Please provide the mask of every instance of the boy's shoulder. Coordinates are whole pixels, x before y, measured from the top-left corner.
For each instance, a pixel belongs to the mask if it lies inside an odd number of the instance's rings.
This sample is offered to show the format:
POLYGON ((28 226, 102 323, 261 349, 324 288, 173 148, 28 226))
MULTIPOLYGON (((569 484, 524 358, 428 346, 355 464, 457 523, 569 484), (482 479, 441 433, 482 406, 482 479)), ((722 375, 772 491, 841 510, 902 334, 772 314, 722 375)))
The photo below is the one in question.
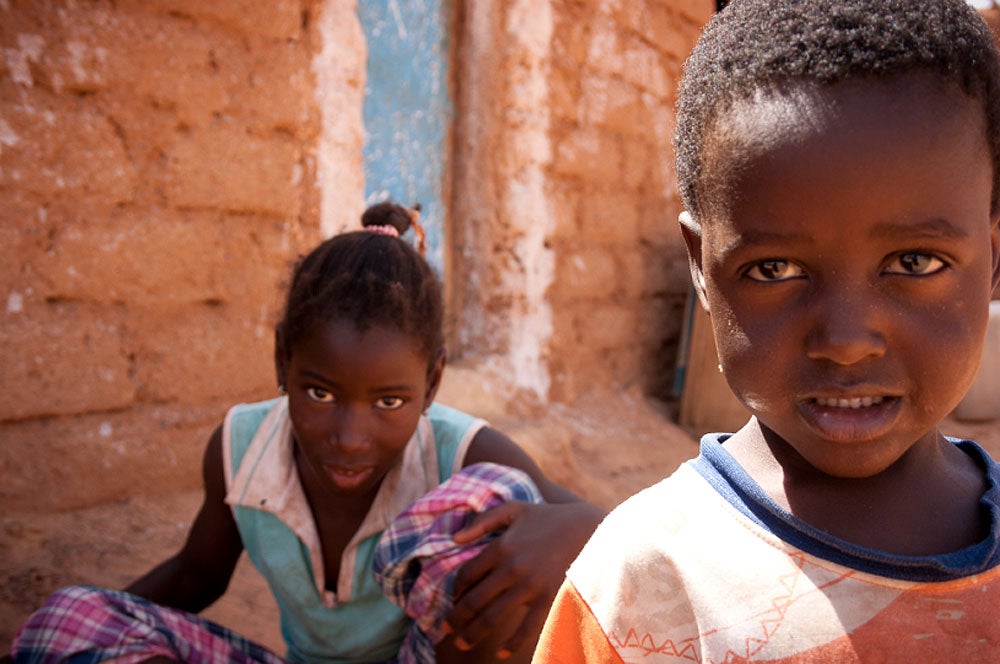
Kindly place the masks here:
POLYGON ((985 448, 976 441, 971 439, 953 436, 945 435, 945 439, 956 446, 972 458, 989 473, 991 471, 995 473, 1000 469, 1000 464, 994 456, 985 448))
POLYGON ((701 548, 727 547, 725 533, 732 524, 732 513, 725 500, 690 461, 683 464, 670 476, 628 498, 610 512, 599 526, 573 566, 579 568, 593 563, 599 568, 603 563, 619 564, 623 567, 631 567, 641 560, 672 558, 676 556, 696 555, 701 548))

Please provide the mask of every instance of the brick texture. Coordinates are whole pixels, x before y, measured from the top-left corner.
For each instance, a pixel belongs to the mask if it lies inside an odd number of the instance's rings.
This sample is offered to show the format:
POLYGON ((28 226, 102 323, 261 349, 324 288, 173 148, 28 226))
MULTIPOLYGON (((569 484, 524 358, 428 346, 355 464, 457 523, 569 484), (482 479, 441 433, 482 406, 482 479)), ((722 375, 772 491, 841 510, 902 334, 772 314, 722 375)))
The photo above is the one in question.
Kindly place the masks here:
POLYGON ((5 480, 0 503, 25 501, 41 508, 89 504, 128 494, 141 476, 144 491, 199 485, 200 448, 227 404, 274 395, 272 340, 280 289, 296 256, 320 237, 314 186, 314 146, 319 130, 311 68, 313 2, 301 1, 165 0, 81 3, 44 1, 0 4, 0 205, 6 216, 0 235, 0 379, 0 464, 5 480))

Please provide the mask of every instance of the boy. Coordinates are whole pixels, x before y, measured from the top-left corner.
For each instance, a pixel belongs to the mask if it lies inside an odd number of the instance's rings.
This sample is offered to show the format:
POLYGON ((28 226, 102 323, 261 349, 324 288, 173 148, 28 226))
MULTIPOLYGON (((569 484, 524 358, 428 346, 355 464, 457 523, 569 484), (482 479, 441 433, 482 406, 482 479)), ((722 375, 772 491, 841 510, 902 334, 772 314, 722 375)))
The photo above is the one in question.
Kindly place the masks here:
POLYGON ((570 569, 547 621, 534 662, 663 662, 996 661, 1000 644, 1000 466, 973 442, 945 439, 937 428, 973 381, 984 337, 991 294, 1000 279, 998 63, 992 36, 980 17, 961 0, 736 0, 711 21, 687 64, 678 103, 677 170, 685 207, 680 223, 701 303, 710 313, 722 371, 753 417, 738 433, 705 435, 699 456, 662 482, 629 499, 606 519, 570 569))

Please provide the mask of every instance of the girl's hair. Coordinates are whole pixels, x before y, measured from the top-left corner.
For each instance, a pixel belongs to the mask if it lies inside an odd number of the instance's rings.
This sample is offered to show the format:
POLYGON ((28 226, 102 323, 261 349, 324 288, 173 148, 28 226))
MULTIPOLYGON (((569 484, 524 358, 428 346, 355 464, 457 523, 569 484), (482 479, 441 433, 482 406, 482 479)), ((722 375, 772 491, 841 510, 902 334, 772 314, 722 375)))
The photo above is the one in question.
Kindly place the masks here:
POLYGON ((1000 69, 994 38, 982 17, 963 0, 732 0, 707 25, 686 64, 679 92, 675 141, 676 169, 683 204, 696 218, 705 207, 701 197, 712 195, 700 187, 703 145, 719 116, 738 101, 751 99, 757 91, 778 91, 796 84, 831 85, 850 79, 888 79, 912 72, 929 72, 954 85, 982 104, 994 167, 993 204, 1000 193, 1000 69))
MULTIPOLYGON (((350 320, 363 332, 375 326, 385 326, 397 329, 413 340, 432 366, 444 345, 442 288, 439 280, 430 266, 408 242, 386 234, 362 230, 337 235, 323 242, 298 262, 294 269, 282 319, 278 325, 281 352, 287 360, 294 346, 317 326, 340 320, 350 320)), ((402 234, 414 220, 409 209, 389 201, 370 207, 362 216, 364 226, 393 226, 402 234)))
POLYGON ((394 228, 397 234, 402 235, 412 227, 417 241, 417 250, 421 256, 425 256, 425 233, 418 221, 421 209, 421 204, 417 203, 411 208, 407 208, 389 201, 385 201, 369 207, 361 216, 362 227, 374 229, 389 227, 394 228))

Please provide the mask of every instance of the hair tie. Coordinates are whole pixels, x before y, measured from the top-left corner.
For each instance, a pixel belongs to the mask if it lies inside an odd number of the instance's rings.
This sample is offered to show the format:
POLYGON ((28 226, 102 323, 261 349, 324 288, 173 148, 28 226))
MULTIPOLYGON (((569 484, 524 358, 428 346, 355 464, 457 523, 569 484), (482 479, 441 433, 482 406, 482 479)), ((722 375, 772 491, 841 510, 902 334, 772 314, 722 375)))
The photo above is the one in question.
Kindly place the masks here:
POLYGON ((370 225, 364 227, 364 230, 374 233, 386 235, 398 238, 399 234, 398 230, 392 225, 370 225))

